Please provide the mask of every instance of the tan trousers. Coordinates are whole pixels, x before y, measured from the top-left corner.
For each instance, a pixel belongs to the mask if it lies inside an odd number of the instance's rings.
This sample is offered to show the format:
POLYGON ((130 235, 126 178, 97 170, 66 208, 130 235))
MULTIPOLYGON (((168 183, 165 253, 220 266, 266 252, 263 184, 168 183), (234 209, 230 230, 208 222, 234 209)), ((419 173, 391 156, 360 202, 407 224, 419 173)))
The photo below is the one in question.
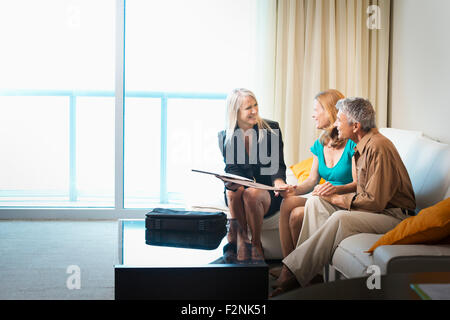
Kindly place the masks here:
POLYGON ((407 216, 399 208, 385 209, 382 213, 373 213, 362 211, 351 211, 343 210, 316 196, 307 199, 305 206, 304 219, 296 249, 282 261, 296 277, 301 286, 306 286, 316 275, 322 271, 324 266, 330 263, 335 250, 340 242, 344 239, 352 235, 360 233, 369 233, 382 234, 392 229, 407 216))

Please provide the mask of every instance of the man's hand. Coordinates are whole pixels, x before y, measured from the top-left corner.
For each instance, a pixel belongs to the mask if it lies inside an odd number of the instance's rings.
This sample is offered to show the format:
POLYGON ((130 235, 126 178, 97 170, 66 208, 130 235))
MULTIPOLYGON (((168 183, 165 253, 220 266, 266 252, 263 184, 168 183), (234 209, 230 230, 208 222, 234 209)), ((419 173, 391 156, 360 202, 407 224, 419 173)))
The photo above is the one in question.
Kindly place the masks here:
POLYGON ((312 195, 319 196, 328 196, 339 193, 338 192, 338 190, 337 186, 332 185, 330 182, 325 182, 324 184, 320 184, 316 185, 313 191, 312 195))
POLYGON ((346 207, 344 199, 345 198, 341 195, 337 194, 334 194, 330 195, 322 195, 319 197, 327 201, 332 204, 341 208, 345 208, 346 207))

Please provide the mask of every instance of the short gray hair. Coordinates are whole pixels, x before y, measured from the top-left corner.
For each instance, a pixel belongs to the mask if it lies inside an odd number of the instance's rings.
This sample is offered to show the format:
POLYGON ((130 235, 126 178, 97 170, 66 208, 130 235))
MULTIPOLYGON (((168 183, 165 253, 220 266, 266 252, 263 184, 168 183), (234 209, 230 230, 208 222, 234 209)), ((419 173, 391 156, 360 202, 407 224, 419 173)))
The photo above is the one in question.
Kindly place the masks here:
POLYGON ((367 132, 372 128, 376 128, 375 113, 374 109, 372 105, 368 100, 362 98, 354 97, 339 100, 336 105, 336 108, 340 111, 345 114, 351 123, 360 123, 363 130, 367 132))

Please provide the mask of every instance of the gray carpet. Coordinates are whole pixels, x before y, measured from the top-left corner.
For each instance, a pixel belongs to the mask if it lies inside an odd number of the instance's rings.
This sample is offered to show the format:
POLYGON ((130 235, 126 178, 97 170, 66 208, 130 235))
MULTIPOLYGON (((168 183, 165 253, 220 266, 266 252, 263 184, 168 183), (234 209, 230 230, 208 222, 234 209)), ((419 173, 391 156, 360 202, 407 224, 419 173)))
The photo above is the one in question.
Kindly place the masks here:
POLYGON ((114 270, 113 266, 117 261, 117 221, 12 221, 0 220, 0 299, 16 299, 20 300, 39 299, 50 299, 54 300, 79 299, 99 300, 114 299, 114 270), (68 289, 66 282, 73 274, 67 273, 67 269, 71 264, 79 267, 80 289, 68 289))
MULTIPOLYGON (((114 299, 114 266, 118 261, 117 245, 118 241, 117 221, 38 221, 0 220, 0 300, 73 300, 105 300, 114 299), (67 273, 67 268, 72 265, 78 266, 80 271, 80 289, 68 289, 67 284, 68 278, 72 279, 73 273, 67 273)), ((274 279, 269 276, 269 292, 273 291, 270 286, 274 284, 274 279)))

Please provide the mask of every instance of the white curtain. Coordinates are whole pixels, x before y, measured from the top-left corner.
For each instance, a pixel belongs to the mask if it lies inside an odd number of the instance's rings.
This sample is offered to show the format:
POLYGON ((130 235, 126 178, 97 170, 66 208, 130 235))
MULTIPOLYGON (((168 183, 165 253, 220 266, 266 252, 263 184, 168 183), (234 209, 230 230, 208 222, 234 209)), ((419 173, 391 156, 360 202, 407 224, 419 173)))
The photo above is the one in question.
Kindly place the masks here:
POLYGON ((367 98, 372 102, 377 114, 377 126, 386 126, 387 120, 390 0, 261 0, 258 6, 259 18, 256 63, 258 67, 255 73, 257 77, 256 93, 260 100, 261 112, 263 116, 280 122, 285 144, 284 148, 286 164, 291 165, 311 156, 309 149, 319 134, 311 118, 313 99, 318 92, 331 88, 338 89, 346 96, 359 96, 367 98))

